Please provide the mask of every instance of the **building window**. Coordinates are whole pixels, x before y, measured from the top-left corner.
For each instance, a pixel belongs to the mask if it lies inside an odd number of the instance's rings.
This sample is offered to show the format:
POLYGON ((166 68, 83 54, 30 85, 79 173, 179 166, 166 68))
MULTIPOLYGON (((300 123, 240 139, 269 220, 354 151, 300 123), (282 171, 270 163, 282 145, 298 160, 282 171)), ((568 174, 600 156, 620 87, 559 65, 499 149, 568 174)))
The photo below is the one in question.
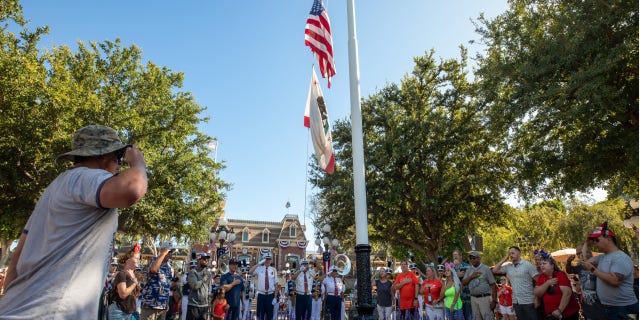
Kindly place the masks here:
POLYGON ((243 230, 242 237, 242 242, 248 242, 249 240, 249 232, 245 230, 244 232, 243 230))
POLYGON ((290 237, 296 237, 296 230, 295 226, 290 226, 290 237))
POLYGON ((262 238, 262 243, 268 243, 269 241, 269 233, 267 231, 263 231, 262 238))

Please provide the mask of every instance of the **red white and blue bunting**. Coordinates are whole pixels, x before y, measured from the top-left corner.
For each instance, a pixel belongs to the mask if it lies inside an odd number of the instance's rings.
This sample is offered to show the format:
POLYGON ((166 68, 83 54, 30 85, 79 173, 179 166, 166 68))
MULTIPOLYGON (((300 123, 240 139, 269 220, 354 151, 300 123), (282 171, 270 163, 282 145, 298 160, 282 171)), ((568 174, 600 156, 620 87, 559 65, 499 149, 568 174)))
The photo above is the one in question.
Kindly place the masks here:
POLYGON ((279 246, 283 248, 285 248, 289 247, 290 243, 288 240, 280 240, 279 242, 279 246))
POLYGON ((307 241, 297 241, 297 244, 298 248, 303 248, 303 249, 307 247, 308 243, 307 241))

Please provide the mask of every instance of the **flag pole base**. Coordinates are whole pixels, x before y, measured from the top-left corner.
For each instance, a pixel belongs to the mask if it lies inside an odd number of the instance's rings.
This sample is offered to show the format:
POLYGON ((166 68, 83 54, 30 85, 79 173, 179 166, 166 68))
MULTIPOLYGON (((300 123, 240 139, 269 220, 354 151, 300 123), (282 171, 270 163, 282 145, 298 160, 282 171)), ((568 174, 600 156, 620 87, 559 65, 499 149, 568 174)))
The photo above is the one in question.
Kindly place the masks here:
POLYGON ((355 246, 356 260, 357 297, 356 308, 358 314, 356 319, 360 319, 364 318, 367 319, 372 317, 375 306, 372 302, 371 263, 370 262, 371 246, 368 244, 359 244, 355 246))

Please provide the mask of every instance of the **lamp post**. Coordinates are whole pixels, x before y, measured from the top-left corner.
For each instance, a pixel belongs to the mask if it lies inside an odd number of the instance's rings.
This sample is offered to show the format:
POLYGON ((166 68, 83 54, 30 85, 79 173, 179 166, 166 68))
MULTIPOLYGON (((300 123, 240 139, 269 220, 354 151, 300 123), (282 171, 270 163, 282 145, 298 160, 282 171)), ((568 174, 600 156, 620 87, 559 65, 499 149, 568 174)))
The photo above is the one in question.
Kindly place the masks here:
POLYGON ((223 246, 225 242, 232 243, 236 238, 233 228, 229 229, 227 227, 228 222, 226 218, 223 217, 219 219, 217 228, 213 227, 211 228, 210 239, 214 244, 216 239, 219 243, 219 246, 217 250, 214 250, 215 255, 215 259, 216 265, 220 265, 218 259, 224 252, 223 246))
POLYGON ((331 226, 325 223, 321 229, 322 233, 323 234, 319 234, 314 243, 321 248, 320 249, 322 252, 322 259, 324 268, 324 272, 327 273, 331 263, 331 253, 330 248, 337 248, 339 245, 339 241, 336 239, 330 239, 329 237, 331 230, 331 226), (324 246, 324 250, 322 251, 321 244, 324 246))

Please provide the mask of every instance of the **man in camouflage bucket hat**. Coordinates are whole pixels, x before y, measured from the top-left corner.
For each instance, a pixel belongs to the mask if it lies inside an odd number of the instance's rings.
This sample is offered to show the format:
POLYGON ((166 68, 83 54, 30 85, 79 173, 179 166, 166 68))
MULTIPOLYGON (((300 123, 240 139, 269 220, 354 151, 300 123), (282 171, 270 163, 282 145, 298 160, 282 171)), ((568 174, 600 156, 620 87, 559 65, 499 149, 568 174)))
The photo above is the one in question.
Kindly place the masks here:
POLYGON ((115 130, 109 127, 98 125, 90 125, 80 129, 75 132, 72 145, 72 151, 62 154, 57 157, 56 161, 65 160, 69 160, 74 161, 76 156, 86 157, 102 155, 121 150, 131 146, 122 143, 115 130))
POLYGON ((130 207, 145 195, 147 187, 146 164, 141 151, 136 147, 123 144, 113 129, 104 126, 92 125, 77 130, 73 138, 72 151, 60 155, 58 159, 72 160, 75 165, 62 173, 45 189, 21 234, 6 276, 5 295, 0 301, 0 319, 94 319, 98 317, 101 292, 105 286, 114 235, 117 229, 117 208, 130 207), (118 174, 120 163, 124 158, 130 167, 118 174))

